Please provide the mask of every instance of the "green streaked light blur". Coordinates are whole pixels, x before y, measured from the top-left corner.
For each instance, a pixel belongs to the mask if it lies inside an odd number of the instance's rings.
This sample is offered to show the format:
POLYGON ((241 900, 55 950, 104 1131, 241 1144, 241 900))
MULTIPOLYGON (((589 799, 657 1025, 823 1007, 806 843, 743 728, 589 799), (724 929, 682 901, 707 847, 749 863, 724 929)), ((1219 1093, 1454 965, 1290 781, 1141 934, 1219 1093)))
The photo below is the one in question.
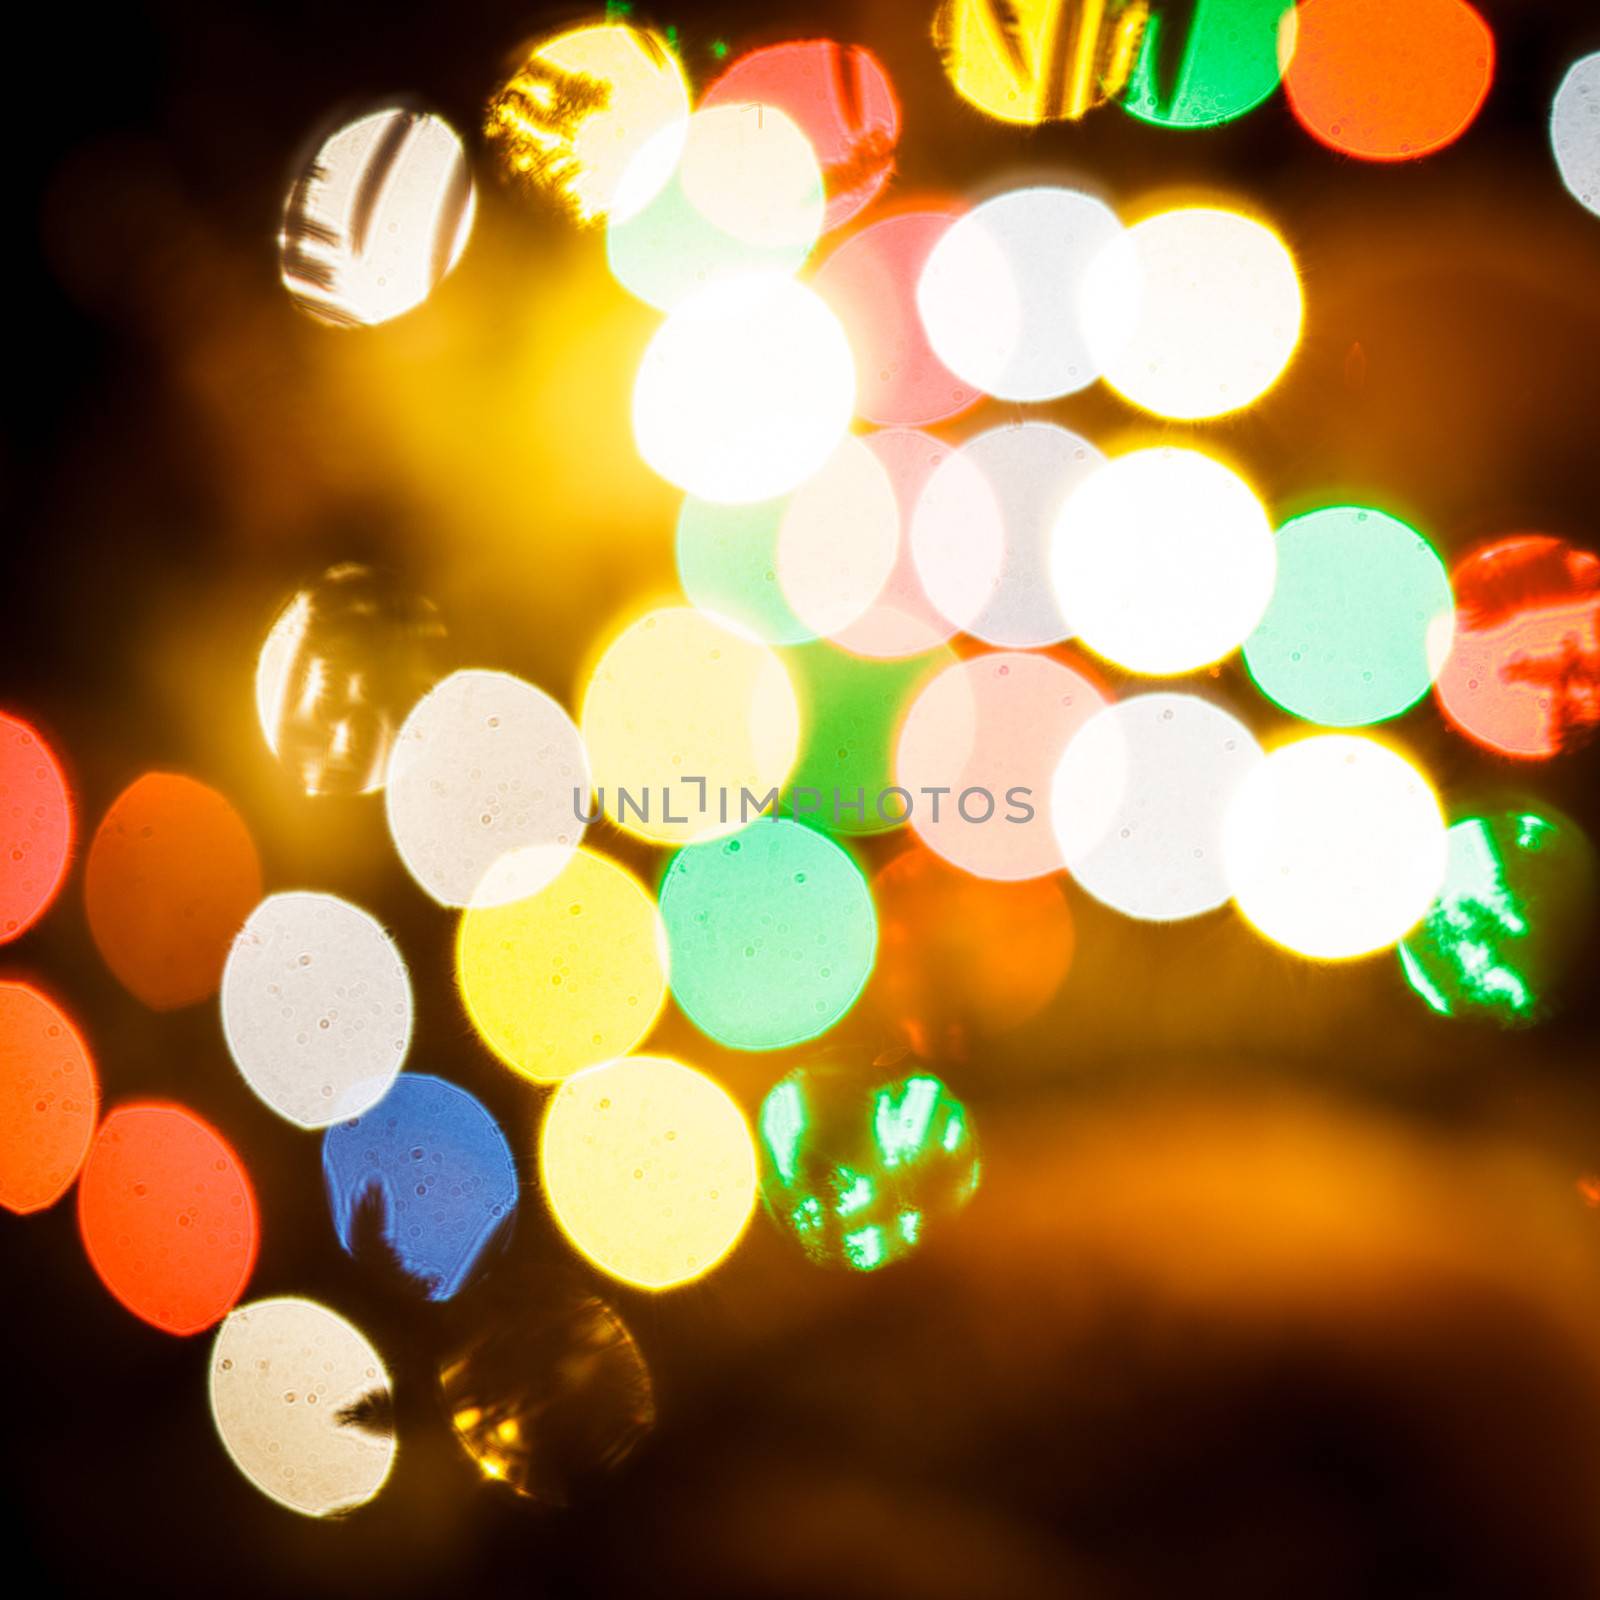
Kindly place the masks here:
POLYGON ((959 1210, 976 1190, 980 1171, 965 1110, 937 1078, 925 1073, 887 1084, 866 1073, 803 1067, 773 1086, 758 1117, 762 1191, 767 1211, 815 1263, 869 1272, 906 1256, 923 1242, 929 1222, 959 1210))
POLYGON ((1134 67, 1121 101, 1126 111, 1143 121, 1168 128, 1205 128, 1239 118, 1266 99, 1281 81, 1279 34, 1284 17, 1294 8, 1284 0, 1194 0, 1187 35, 1178 38, 1180 8, 1164 0, 1154 0, 1134 67))
POLYGON ((815 632, 795 615, 784 598, 777 574, 777 546, 788 497, 744 505, 719 505, 688 496, 682 506, 677 524, 676 557, 680 583, 688 599, 700 610, 723 618, 770 644, 795 644, 815 639, 815 632))
POLYGON ((659 901, 669 943, 672 992, 682 1010, 703 1032, 733 1049, 772 1049, 813 1039, 834 1026, 854 1004, 871 971, 876 952, 877 922, 871 895, 859 867, 836 843, 811 829, 785 818, 760 820, 734 837, 686 847, 670 861, 663 878, 659 901))
POLYGON ((1412 527, 1381 511, 1351 505, 1317 510, 1287 522, 1277 535, 1278 573, 1272 601, 1243 650, 1246 666, 1261 692, 1287 712, 1326 727, 1361 727, 1401 715, 1429 692, 1453 616, 1454 600, 1444 564, 1430 543, 1412 527))

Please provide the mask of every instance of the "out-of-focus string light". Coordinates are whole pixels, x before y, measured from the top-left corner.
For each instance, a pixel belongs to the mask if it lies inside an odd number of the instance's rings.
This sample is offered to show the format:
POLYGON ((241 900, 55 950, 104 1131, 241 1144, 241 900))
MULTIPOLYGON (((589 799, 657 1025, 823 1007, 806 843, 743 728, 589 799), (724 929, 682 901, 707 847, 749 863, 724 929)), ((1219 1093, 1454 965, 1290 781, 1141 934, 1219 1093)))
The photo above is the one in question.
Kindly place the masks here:
POLYGON ((756 1158, 751 1131, 742 1110, 719 1084, 691 1067, 660 1057, 631 1057, 601 1065, 567 1080, 549 1101, 540 1135, 539 1160, 542 1187, 556 1221, 576 1250, 601 1270, 635 1287, 661 1291, 702 1278, 730 1253, 748 1226, 756 1195, 756 1158))
POLYGON ((0 711, 0 946, 19 937, 41 917, 56 895, 67 872, 74 834, 73 800, 60 763, 41 734, 27 722, 0 711))
POLYGON ((397 853, 415 881, 439 903, 459 907, 494 896, 502 902, 531 895, 558 876, 582 841, 590 787, 589 763, 578 728, 557 701, 513 674, 470 669, 450 674, 414 706, 396 737, 385 794, 387 822, 397 853))
POLYGON ((787 780, 799 746, 799 713, 794 687, 778 656, 766 647, 689 608, 667 608, 648 613, 612 639, 596 665, 583 695, 580 722, 603 812, 621 827, 658 843, 682 843, 738 830, 743 792, 759 798, 787 780))
POLYGON ((189 1109, 168 1103, 118 1106, 101 1123, 84 1164, 78 1187, 78 1223, 86 1254, 105 1287, 128 1311, 167 1333, 189 1336, 216 1323, 235 1305, 248 1283, 258 1251, 259 1223, 253 1189, 243 1163, 218 1132, 189 1109))
POLYGON ((1600 51, 1577 60, 1566 72, 1553 100, 1550 123, 1550 135, 1553 153, 1562 182, 1574 198, 1591 212, 1600 215, 1600 51))
POLYGON ((1150 13, 1121 103, 1135 118, 1167 128, 1203 129, 1234 120, 1260 105, 1280 85, 1283 61, 1292 50, 1295 21, 1294 0, 1195 0, 1187 5, 1165 0, 1151 0, 1150 13))
POLYGON ((72 1019, 53 1001, 29 984, 0 981, 0 1206, 22 1215, 51 1207, 68 1190, 84 1162, 93 1135, 99 1100, 98 1080, 92 1055, 72 1019))
POLYGON ((1103 368, 1091 319, 1104 313, 1083 299, 1090 269, 1122 234, 1121 222, 1103 201, 1071 189, 1042 186, 1009 191, 985 202, 958 218, 940 237, 928 255, 917 288, 917 302, 928 340, 940 361, 971 386, 1001 399, 1035 403, 1088 388, 1103 368))
POLYGON ((1149 15, 1149 0, 1017 0, 1002 6, 987 0, 944 0, 935 15, 934 38, 948 78, 962 97, 977 109, 1001 121, 1030 126, 1058 120, 1076 120, 1126 87, 1149 15))
POLYGON ((1493 543, 1469 555, 1451 574, 1457 605, 1454 645, 1435 686, 1440 708, 1453 727, 1498 754, 1527 759, 1546 759, 1584 743, 1600 726, 1600 557, 1546 535, 1519 535, 1493 543))
POLYGON ((832 1028, 855 1004, 871 972, 877 944, 877 922, 870 893, 857 863, 827 837, 788 818, 767 818, 726 839, 688 847, 673 858, 662 878, 660 906, 671 952, 671 985, 678 1006, 701 1031, 732 1049, 776 1049, 814 1039, 832 1028))
POLYGON ((1430 1008, 1444 1016, 1485 1018, 1506 1027, 1531 1026, 1553 1013, 1558 985, 1574 964, 1595 906, 1596 853, 1581 831, 1567 819, 1546 809, 1501 812, 1459 820, 1448 832, 1448 868, 1443 888, 1422 922, 1398 948, 1406 980, 1430 1008))
POLYGON ((910 825, 919 838, 953 865, 984 879, 1022 880, 1058 871, 1064 863, 1050 820, 1050 785, 1058 763, 1077 729, 1107 703, 1098 688, 1079 671, 1047 656, 1007 652, 981 655, 946 668, 921 691, 907 715, 896 754, 896 781, 902 793, 891 803, 908 808, 910 825))
POLYGON ((1092 367, 1131 404, 1164 417, 1191 421, 1222 415, 1254 403, 1276 383, 1298 347, 1303 321, 1303 299, 1295 260, 1279 236, 1259 221, 1229 210, 1202 207, 1164 210, 1108 240, 1082 276, 1079 311, 1092 353, 1092 367))
POLYGON ((864 209, 882 191, 892 172, 900 130, 900 108, 886 69, 870 50, 829 40, 786 41, 756 49, 736 59, 707 87, 701 99, 702 108, 750 102, 777 108, 795 120, 821 162, 827 198, 824 228, 835 229, 864 209))
POLYGON ((1296 716, 1329 727, 1363 726, 1398 716, 1426 696, 1448 656, 1455 628, 1454 599, 1442 560, 1425 537, 1397 518, 1367 507, 1339 506, 1314 511, 1286 522, 1276 537, 1277 579, 1266 613, 1244 647, 1244 661, 1258 688, 1278 706, 1296 716))
POLYGON ((350 1511, 374 1498, 387 1480, 396 1452, 393 1403, 388 1372, 370 1341, 344 1318, 319 1304, 295 1296, 255 1301, 232 1312, 217 1334, 210 1354, 210 1405, 217 1434, 234 1465, 255 1488, 281 1505, 310 1517, 329 1517, 350 1511))
POLYGON ((1222 906, 1231 896, 1223 855, 1224 820, 1240 785, 1263 758, 1261 749, 1247 728, 1227 712, 1192 694, 1150 693, 1125 700, 1096 714, 1075 733, 1055 774, 1051 796, 1053 823, 1069 873, 1089 894, 1123 914, 1139 920, 1165 922, 1197 916, 1222 906))
POLYGON ((758 1116, 761 1192, 769 1216, 814 1264, 870 1272, 908 1256, 972 1197, 981 1176, 976 1144, 967 1110, 936 1076, 920 1072, 898 1080, 885 1072, 800 1068, 780 1081, 766 1096, 758 1116))
POLYGON ((1028 649, 1063 641, 1073 632, 1051 580, 1052 547, 1058 518, 1070 497, 1106 459, 1089 441, 1052 423, 1028 422, 991 428, 948 455, 929 478, 916 505, 911 533, 913 555, 924 592, 955 627, 1001 649, 1028 649))
POLYGON ((725 505, 685 496, 676 525, 675 554, 679 583, 693 606, 710 617, 724 621, 768 644, 794 644, 815 638, 815 631, 795 615, 785 600, 779 581, 777 547, 788 497, 748 504, 725 505))
POLYGON ((1404 161, 1428 155, 1459 139, 1477 116, 1492 84, 1496 53, 1493 33, 1479 12, 1463 0, 1409 0, 1402 6, 1386 0, 1300 0, 1292 56, 1285 73, 1285 89, 1294 114, 1311 135, 1340 153, 1371 161, 1404 161))
POLYGON ((1392 946, 1421 921, 1446 878, 1446 830, 1438 799, 1427 779, 1403 758, 1367 737, 1318 734, 1278 748, 1248 774, 1229 807, 1223 840, 1228 881, 1240 911, 1264 936, 1302 955, 1321 960, 1347 960, 1392 946))
POLYGON ((537 1082, 552 1082, 632 1049, 651 1029, 666 997, 666 948, 655 904, 643 885, 623 867, 584 848, 576 853, 552 884, 529 898, 468 908, 460 919, 455 965, 463 1003, 482 1040, 512 1069, 537 1082))
POLYGON ((773 498, 795 488, 825 463, 848 427, 854 399, 855 371, 848 341, 837 319, 811 290, 778 275, 760 274, 713 283, 675 308, 646 350, 633 393, 633 426, 638 451, 654 471, 678 487, 709 501, 740 503, 773 498))
POLYGON ((406 712, 436 678, 436 658, 445 629, 431 601, 403 590, 395 580, 359 563, 340 563, 291 597, 274 621, 259 655, 255 684, 258 717, 267 748, 308 794, 364 795, 382 786, 395 733, 406 712))
POLYGON ((617 23, 574 28, 531 48, 488 103, 483 130, 508 178, 555 200, 583 224, 640 209, 667 183, 682 151, 690 113, 689 90, 678 57, 657 34, 617 23), (653 160, 636 160, 648 146, 653 160))
POLYGON ((1113 459, 1089 476, 1064 504, 1054 534, 1050 566, 1060 606, 1080 643, 1131 672, 1154 676, 1178 675, 1214 663, 1235 651, 1257 626, 1272 594, 1275 574, 1274 540, 1268 517, 1248 485, 1230 470, 1198 452, 1162 446, 1113 459))
POLYGON ((250 913, 227 958, 220 991, 223 1031, 235 1064, 255 1094, 278 1114, 303 1127, 318 1128, 363 1113, 383 1098, 405 1058, 411 1035, 413 1003, 409 974, 394 942, 370 914, 330 894, 300 891, 271 895, 250 913))
POLYGON ((420 306, 457 262, 470 236, 475 206, 473 178, 459 137, 438 115, 393 106, 368 113, 334 131, 306 157, 287 198, 279 241, 281 279, 297 305, 321 321, 342 326, 379 324, 420 306))
POLYGON ((495 1238, 509 1225, 519 1196, 516 1164, 502 1130, 482 1103, 464 1089, 432 1075, 408 1073, 399 1077, 380 1103, 359 1117, 330 1127, 322 1140, 323 1175, 335 1232, 345 1250, 355 1256, 385 1255, 432 1300, 450 1299, 462 1288, 495 1238))
POLYGON ((109 808, 91 842, 85 874, 85 899, 90 932, 108 966, 128 990, 155 1011, 193 1005, 216 993, 233 937, 263 894, 260 861, 246 824, 225 796, 188 776, 150 772, 126 789, 109 808))

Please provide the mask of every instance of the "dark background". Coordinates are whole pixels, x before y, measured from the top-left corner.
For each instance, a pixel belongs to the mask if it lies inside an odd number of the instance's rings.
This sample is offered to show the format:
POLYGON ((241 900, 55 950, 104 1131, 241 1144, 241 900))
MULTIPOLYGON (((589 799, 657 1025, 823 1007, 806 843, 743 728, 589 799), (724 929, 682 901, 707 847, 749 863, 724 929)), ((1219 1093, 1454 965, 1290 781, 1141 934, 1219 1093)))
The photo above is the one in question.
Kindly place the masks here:
MULTIPOLYGON (((0 959, 0 972, 36 976, 75 1011, 98 1058, 106 1099, 172 1095, 216 1122, 247 1160, 261 1200, 264 1245, 250 1296, 300 1292, 346 1313, 378 1343, 396 1379, 401 1450, 380 1501, 342 1523, 314 1524, 274 1507, 235 1473, 213 1435, 204 1389, 208 1340, 164 1337, 107 1298, 81 1252, 71 1197, 39 1218, 0 1218, 10 1569, 41 1592, 956 1594, 1574 1594, 1600 1593, 1600 1224, 1575 1187, 1600 1158, 1597 941, 1589 940, 1565 1014, 1536 1033, 1510 1036, 1429 1016, 1386 957, 1326 970, 1291 960, 1223 914, 1166 930, 1123 922, 1073 894, 1080 950, 1065 989, 1043 1018, 939 1069, 972 1106, 988 1155, 987 1185, 965 1217, 909 1266, 858 1281, 812 1272, 758 1221, 736 1258, 706 1283, 657 1299, 608 1288, 654 1370, 662 1424, 639 1464, 565 1515, 542 1513, 479 1481, 436 1414, 430 1380, 441 1341, 475 1306, 408 1307, 339 1254, 325 1215, 316 1141, 268 1115, 230 1067, 212 1006, 158 1017, 120 990, 89 941, 76 872, 48 917, 0 959)), ((634 459, 625 423, 630 371, 656 319, 604 281, 603 242, 507 195, 480 165, 480 213, 468 255, 425 310, 388 328, 335 335, 296 314, 277 282, 273 243, 293 155, 333 107, 403 90, 436 105, 470 141, 504 53, 579 13, 510 3, 207 6, 182 2, 93 13, 59 7, 11 69, 25 107, 15 285, 0 614, 0 698, 52 737, 79 797, 80 839, 140 771, 188 771, 228 793, 254 830, 270 889, 322 886, 367 906, 396 932, 419 991, 412 1063, 472 1086, 529 1154, 540 1100, 472 1040, 449 981, 452 923, 394 865, 376 803, 297 798, 260 745, 249 688, 258 641, 284 595, 336 559, 383 559, 439 601, 461 664, 504 666, 574 704, 587 660, 619 611, 670 585, 673 496, 634 459)), ((1183 434, 1242 467, 1279 520, 1337 495, 1368 497, 1426 530, 1449 560, 1491 535, 1534 529, 1600 543, 1600 222, 1565 195, 1547 149, 1548 105, 1567 64, 1600 44, 1600 17, 1586 0, 1482 0, 1501 53, 1492 97, 1466 137, 1427 161, 1386 168, 1341 159, 1301 132, 1280 95, 1233 127, 1188 135, 1145 127, 1113 109, 1033 133, 983 121, 954 97, 929 44, 925 0, 678 6, 640 19, 677 27, 695 81, 714 75, 711 47, 828 33, 879 53, 906 111, 896 195, 987 192, 1026 174, 1088 183, 1127 210, 1163 194, 1227 194, 1275 223, 1300 260, 1309 310, 1304 345, 1282 384, 1238 420, 1163 431, 1097 390, 1046 409, 1112 451, 1183 434)), ((1536 795, 1600 834, 1593 750, 1530 769, 1501 763, 1448 732, 1427 703, 1392 729, 1450 800, 1536 795)), ((751 1108, 797 1053, 746 1059, 716 1050, 669 1012, 650 1043, 714 1070, 751 1108)), ((538 1283, 575 1270, 530 1193, 512 1250, 538 1283)), ((1263 735, 1283 726, 1231 668, 1222 688, 1263 735)), ((865 1010, 829 1042, 870 1055, 887 1036, 865 1010)), ((643 872, 659 858, 612 841, 643 872)))

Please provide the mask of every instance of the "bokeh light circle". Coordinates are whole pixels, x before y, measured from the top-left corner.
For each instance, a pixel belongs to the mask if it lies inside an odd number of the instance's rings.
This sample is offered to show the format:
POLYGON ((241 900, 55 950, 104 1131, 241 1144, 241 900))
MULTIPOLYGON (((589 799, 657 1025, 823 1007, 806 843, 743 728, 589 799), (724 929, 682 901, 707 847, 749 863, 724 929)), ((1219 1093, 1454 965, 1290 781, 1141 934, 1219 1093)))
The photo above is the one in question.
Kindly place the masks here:
POLYGON ((584 848, 576 853, 553 883, 529 898, 471 907, 462 914, 456 945, 456 969, 463 1002, 471 1022, 488 1047, 510 1067, 537 1082, 555 1082, 583 1068, 627 1052, 649 1032, 664 1003, 667 987, 665 942, 655 904, 644 886, 625 868, 584 848))
POLYGON ((550 1100, 541 1130, 539 1152, 541 1183, 555 1219, 573 1246, 600 1270, 641 1289, 666 1289, 703 1277, 732 1251, 748 1225, 756 1195, 756 1157, 750 1128, 737 1103, 711 1078, 676 1061, 653 1057, 631 1057, 601 1065, 567 1080, 550 1100))
POLYGON ((1236 650, 1257 626, 1270 599, 1275 579, 1275 545, 1268 517, 1249 486, 1229 469, 1195 451, 1160 446, 1113 459, 1089 476, 1066 501, 1055 528, 1050 567, 1060 607, 1081 644, 1130 671, 1155 677, 1182 674, 1218 661, 1236 650))
POLYGON ((389 1375, 371 1342, 345 1319, 321 1305, 295 1296, 254 1301, 233 1312, 217 1333, 210 1355, 209 1396, 218 1436, 234 1465, 255 1488, 281 1505, 308 1516, 329 1518, 371 1501, 386 1481, 397 1453, 389 1375))
POLYGON ((1363 726, 1398 716, 1426 696, 1448 655, 1455 628, 1454 599, 1442 559, 1425 537, 1397 518, 1369 507, 1337 506, 1311 512, 1286 522, 1276 537, 1277 577, 1272 598, 1258 627, 1244 644, 1244 662, 1261 693, 1292 715, 1329 727, 1363 726))
POLYGON ((1550 131, 1552 149, 1561 180, 1572 196, 1589 211, 1600 216, 1600 51, 1577 60, 1565 74, 1552 103, 1550 131))
POLYGON ((22 1215, 53 1206, 76 1178, 91 1144, 99 1102, 99 1088, 93 1057, 74 1023, 59 1006, 30 984, 0 981, 0 1206, 22 1215))
POLYGON ((18 938, 39 919, 57 894, 68 869, 74 833, 74 812, 71 794, 59 762, 39 731, 20 719, 0 711, 0 946, 18 938))
POLYGON ((383 1097, 402 1065, 410 1040, 414 1004, 409 976, 396 945, 374 918, 356 906, 328 894, 302 891, 270 895, 249 915, 228 956, 221 985, 221 1021, 230 1053, 252 1091, 278 1114, 306 1128, 318 1128, 363 1113, 383 1097))
POLYGON ((1264 224, 1230 210, 1199 207, 1161 211, 1110 240, 1082 275, 1081 314, 1097 368, 1113 388, 1132 404, 1164 417, 1190 421, 1222 415, 1252 404, 1274 385, 1294 354, 1303 328, 1304 302, 1295 261, 1280 237, 1264 224))
POLYGON ((1437 797, 1427 780, 1407 760, 1366 737, 1335 734, 1308 737, 1275 750, 1247 776, 1230 805, 1223 835, 1228 881, 1241 914, 1264 936, 1300 954, 1319 960, 1350 959, 1395 945, 1425 916, 1446 876, 1446 828, 1437 797))
POLYGON ((653 338, 643 357, 633 395, 633 426, 638 450, 653 470, 678 487, 707 500, 734 504, 771 498, 795 488, 823 464, 846 432, 854 403, 855 373, 849 343, 837 319, 812 290, 779 276, 758 274, 715 283, 679 304, 653 338))
MULTIPOLYGON (((1139 51, 1120 103, 1131 115, 1160 127, 1202 130, 1245 115, 1272 94, 1282 79, 1282 62, 1292 47, 1295 12, 1294 0, 1196 0, 1188 11, 1188 31, 1177 37, 1178 7, 1151 6, 1140 40, 1139 51)), ((1146 9, 1134 4, 1122 12, 1146 9)))
POLYGON ((534 893, 562 870, 580 844, 589 807, 590 773, 582 738, 567 712, 549 696, 511 674, 473 669, 453 673, 426 694, 408 714, 396 739, 384 798, 388 825, 397 853, 414 879, 435 901, 461 907, 490 892, 485 881, 495 868, 494 892, 504 901, 534 893))
POLYGON ((1044 186, 1010 191, 978 205, 952 223, 930 250, 917 287, 917 303, 929 342, 940 361, 969 385, 1001 399, 1032 402, 1055 398, 1087 388, 1101 374, 1087 302, 1081 303, 1089 272, 1123 232, 1117 217, 1102 201, 1070 189, 1044 186))
POLYGON ((877 914, 857 863, 831 840, 790 818, 760 820, 733 837, 688 847, 672 859, 661 881, 660 906, 670 948, 672 992, 680 1008, 702 1032, 733 1049, 776 1049, 818 1037, 837 1023, 855 1004, 871 972, 877 944, 877 914))
POLYGON ((1222 906, 1231 896, 1223 855, 1224 822, 1239 786, 1262 759, 1261 749, 1247 728, 1230 714, 1195 695, 1148 692, 1099 711, 1074 734, 1055 773, 1051 799, 1053 823, 1069 873, 1095 899, 1134 919, 1162 922, 1191 918, 1222 906))

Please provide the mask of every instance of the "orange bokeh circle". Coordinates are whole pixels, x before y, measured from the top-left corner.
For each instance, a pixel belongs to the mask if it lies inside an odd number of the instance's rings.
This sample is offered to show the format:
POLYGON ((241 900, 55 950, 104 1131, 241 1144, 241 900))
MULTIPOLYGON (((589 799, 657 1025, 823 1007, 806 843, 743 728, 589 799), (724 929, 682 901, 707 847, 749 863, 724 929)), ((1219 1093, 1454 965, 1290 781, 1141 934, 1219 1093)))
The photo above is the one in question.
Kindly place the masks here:
POLYGON ((21 1215, 43 1209, 61 1197, 79 1172, 90 1146, 100 1095, 92 1056, 72 1021, 55 1003, 29 984, 0 982, 0 1205, 21 1215))

